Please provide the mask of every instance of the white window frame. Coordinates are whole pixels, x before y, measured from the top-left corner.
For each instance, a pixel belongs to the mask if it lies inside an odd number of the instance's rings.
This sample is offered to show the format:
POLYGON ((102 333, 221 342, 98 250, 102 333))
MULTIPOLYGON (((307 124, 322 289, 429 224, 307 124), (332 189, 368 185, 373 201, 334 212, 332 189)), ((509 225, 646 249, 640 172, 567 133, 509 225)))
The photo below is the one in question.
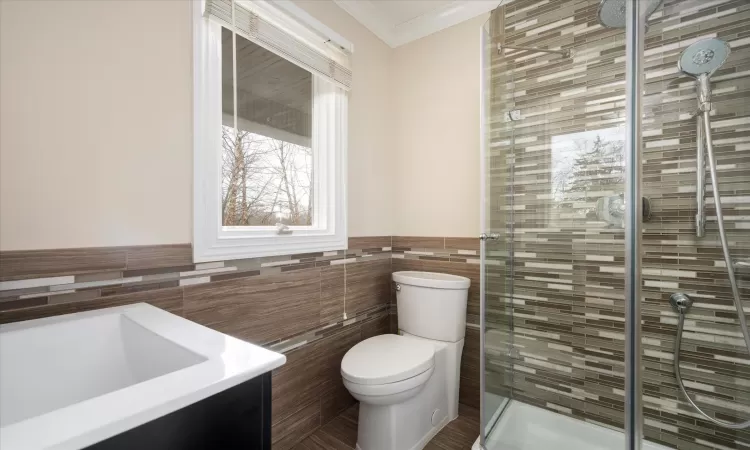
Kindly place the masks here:
MULTIPOLYGON (((194 153, 193 250, 195 262, 204 262, 314 252, 341 250, 347 248, 347 207, 346 170, 348 101, 347 92, 313 73, 312 144, 316 182, 313 227, 290 226, 291 234, 277 234, 276 227, 224 227, 222 223, 221 204, 222 127, 221 64, 221 25, 213 22, 203 16, 203 0, 193 0, 193 8, 194 138, 193 146, 194 153)), ((318 31, 326 27, 297 7, 285 3, 283 9, 300 21, 318 31)), ((338 40, 342 38, 331 31, 338 40)))

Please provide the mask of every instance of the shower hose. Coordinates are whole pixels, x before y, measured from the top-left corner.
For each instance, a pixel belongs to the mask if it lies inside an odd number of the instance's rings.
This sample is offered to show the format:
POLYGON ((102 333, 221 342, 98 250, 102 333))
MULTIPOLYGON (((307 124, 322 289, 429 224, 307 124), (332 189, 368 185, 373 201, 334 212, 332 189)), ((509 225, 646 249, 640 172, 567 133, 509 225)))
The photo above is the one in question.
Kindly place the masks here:
MULTIPOLYGON (((739 292, 726 236, 720 198, 716 166, 713 149, 709 113, 708 109, 703 112, 704 117, 703 121, 712 187, 723 254, 732 291, 734 304, 738 315, 742 333, 746 348, 750 353, 750 336, 743 306, 739 292)), ((734 429, 742 429, 750 427, 750 420, 738 423, 729 422, 713 418, 704 412, 689 395, 683 382, 680 371, 680 344, 684 327, 685 316, 687 308, 679 306, 678 311, 679 318, 674 350, 674 368, 677 381, 682 392, 690 403, 706 420, 723 427, 734 429)))

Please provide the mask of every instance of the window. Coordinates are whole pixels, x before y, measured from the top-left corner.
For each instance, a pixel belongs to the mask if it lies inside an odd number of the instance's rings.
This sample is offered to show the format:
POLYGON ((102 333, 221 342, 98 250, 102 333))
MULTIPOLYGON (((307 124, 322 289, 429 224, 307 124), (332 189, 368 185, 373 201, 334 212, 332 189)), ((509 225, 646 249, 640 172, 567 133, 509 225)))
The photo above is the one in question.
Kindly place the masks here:
POLYGON ((278 223, 299 226, 312 226, 314 191, 314 158, 311 141, 313 77, 311 73, 242 37, 237 36, 237 81, 233 79, 232 32, 222 28, 222 222, 223 226, 274 226, 278 223), (233 125, 234 91, 235 84, 237 89, 237 130, 233 125))
POLYGON ((348 62, 352 45, 288 2, 206 0, 194 3, 194 114, 195 124, 194 159, 194 260, 198 262, 342 249, 346 248, 346 194, 345 185, 347 92, 351 78, 348 62))

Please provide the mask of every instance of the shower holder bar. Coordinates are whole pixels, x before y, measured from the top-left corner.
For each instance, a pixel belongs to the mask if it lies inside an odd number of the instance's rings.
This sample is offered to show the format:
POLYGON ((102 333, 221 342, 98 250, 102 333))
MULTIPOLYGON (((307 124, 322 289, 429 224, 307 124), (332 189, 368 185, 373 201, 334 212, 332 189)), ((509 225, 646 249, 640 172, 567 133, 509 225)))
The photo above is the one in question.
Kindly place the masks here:
POLYGON ((549 49, 543 49, 534 47, 516 46, 512 46, 499 43, 498 42, 497 47, 498 52, 500 52, 504 49, 517 50, 533 51, 537 52, 558 54, 566 58, 571 57, 572 53, 570 49, 555 50, 549 49))

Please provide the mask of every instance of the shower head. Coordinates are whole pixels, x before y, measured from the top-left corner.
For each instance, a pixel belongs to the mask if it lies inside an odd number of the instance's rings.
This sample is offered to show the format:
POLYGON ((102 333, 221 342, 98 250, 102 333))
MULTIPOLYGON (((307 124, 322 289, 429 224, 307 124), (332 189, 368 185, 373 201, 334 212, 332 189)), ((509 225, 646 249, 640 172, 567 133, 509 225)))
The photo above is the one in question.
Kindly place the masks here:
MULTIPOLYGON (((604 26, 608 28, 626 28, 626 0, 601 0, 598 11, 599 22, 604 26)), ((658 9, 663 0, 641 0, 645 6, 646 14, 647 18, 658 9)))
POLYGON ((678 62, 678 66, 681 71, 689 75, 696 77, 703 75, 711 75, 724 64, 730 52, 730 46, 724 41, 717 38, 707 38, 694 43, 687 47, 681 54, 678 62))

